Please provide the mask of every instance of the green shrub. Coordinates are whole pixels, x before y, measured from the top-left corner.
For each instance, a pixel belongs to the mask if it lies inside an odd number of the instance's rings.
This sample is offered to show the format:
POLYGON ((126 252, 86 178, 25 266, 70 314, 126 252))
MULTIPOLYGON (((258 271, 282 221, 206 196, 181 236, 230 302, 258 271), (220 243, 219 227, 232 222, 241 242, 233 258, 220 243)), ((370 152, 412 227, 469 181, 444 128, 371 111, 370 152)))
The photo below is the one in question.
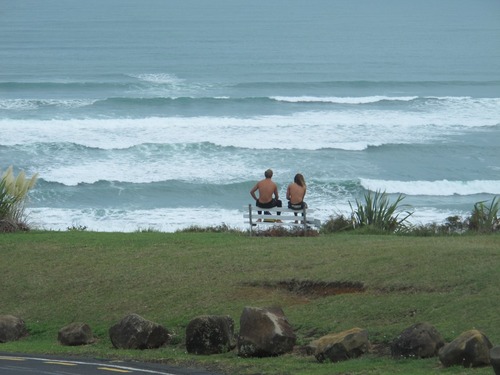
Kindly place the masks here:
POLYGON ((500 207, 500 202, 496 196, 488 207, 484 204, 488 201, 483 201, 475 203, 474 208, 470 216, 467 221, 468 223, 468 227, 470 230, 482 233, 488 233, 496 231, 500 229, 500 220, 498 214, 500 207))
POLYGON ((268 228, 260 230, 254 230, 252 233, 253 236, 262 237, 314 237, 319 236, 319 232, 317 230, 309 228, 305 231, 302 227, 297 227, 289 228, 282 226, 272 226, 268 228))
POLYGON ((466 231, 467 229, 467 225, 463 218, 460 216, 456 215, 454 216, 450 216, 446 218, 444 225, 444 230, 451 234, 454 233, 462 233, 466 231))
POLYGON ((77 225, 79 226, 73 225, 69 227, 67 227, 67 231, 76 232, 86 231, 87 229, 87 227, 82 225, 77 225))
POLYGON ((445 219, 444 224, 439 224, 434 222, 430 223, 417 225, 413 225, 409 227, 405 234, 423 237, 429 236, 442 235, 451 235, 462 234, 467 231, 467 225, 464 221, 462 217, 458 216, 450 216, 445 219))
POLYGON ((29 190, 35 185, 37 178, 37 174, 33 175, 30 179, 27 178, 23 170, 16 177, 14 174, 12 165, 1 175, 0 182, 0 231, 14 231, 22 229, 28 229, 25 216, 25 206, 29 190))
POLYGON ((329 220, 321 225, 321 233, 330 233, 346 231, 354 229, 353 224, 351 219, 345 217, 345 216, 341 214, 336 216, 330 216, 329 220))
POLYGON ((428 237, 437 235, 444 234, 443 230, 443 226, 433 222, 432 223, 412 225, 408 230, 403 233, 405 235, 415 236, 422 237, 428 237))
POLYGON ((237 229, 234 229, 224 223, 223 223, 219 225, 218 225, 202 227, 203 226, 193 225, 189 227, 177 230, 175 231, 178 233, 183 233, 181 232, 188 233, 236 233, 241 232, 237 229))
POLYGON ((403 207, 410 207, 407 205, 400 205, 401 201, 405 198, 401 193, 395 202, 391 203, 385 191, 376 191, 375 193, 367 192, 364 196, 365 202, 363 203, 356 199, 356 208, 349 202, 352 212, 353 223, 355 227, 372 227, 375 231, 390 232, 404 231, 408 229, 406 221, 414 212, 406 211, 402 211, 403 207))

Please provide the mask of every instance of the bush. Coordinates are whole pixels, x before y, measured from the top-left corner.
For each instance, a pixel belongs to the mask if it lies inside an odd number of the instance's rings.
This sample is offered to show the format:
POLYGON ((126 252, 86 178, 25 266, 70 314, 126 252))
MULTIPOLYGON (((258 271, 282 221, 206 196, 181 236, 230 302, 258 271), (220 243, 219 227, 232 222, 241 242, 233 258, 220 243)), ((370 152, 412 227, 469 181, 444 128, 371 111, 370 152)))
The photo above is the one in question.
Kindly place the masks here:
POLYGON ((230 228, 227 224, 223 223, 222 224, 213 226, 202 227, 202 226, 193 225, 189 227, 177 230, 175 231, 178 233, 182 232, 189 233, 237 233, 241 232, 237 229, 230 228))
POLYGON ((316 230, 308 228, 305 232, 303 228, 299 227, 288 228, 280 226, 273 226, 262 230, 254 230, 252 233, 253 236, 262 237, 314 237, 319 236, 319 232, 316 230))
POLYGON ((498 214, 500 207, 500 201, 495 197, 492 201, 489 207, 484 204, 488 201, 483 201, 475 203, 474 208, 470 216, 467 221, 469 230, 470 230, 482 233, 490 233, 496 231, 500 229, 500 219, 498 218, 498 214))
POLYGON ((364 196, 365 202, 363 203, 356 199, 356 206, 355 210, 349 201, 352 212, 353 223, 355 227, 369 227, 376 231, 389 232, 404 231, 408 229, 406 222, 413 212, 400 210, 404 207, 410 206, 400 204, 404 197, 401 193, 394 203, 390 203, 386 192, 375 191, 375 193, 367 192, 364 196), (403 214, 402 218, 399 217, 403 214))
POLYGON ((437 235, 445 233, 444 231, 443 233, 443 226, 433 222, 434 223, 412 225, 405 233, 402 234, 421 237, 428 237, 437 235))
POLYGON ((25 207, 29 190, 35 185, 37 178, 37 174, 33 175, 30 179, 27 179, 24 170, 20 172, 17 177, 14 176, 13 167, 11 166, 1 175, 0 182, 0 231, 6 231, 27 230, 28 226, 26 222, 25 211, 25 207))
POLYGON ((467 231, 467 225, 464 221, 462 217, 458 216, 450 216, 445 219, 444 224, 438 224, 434 222, 426 224, 416 225, 410 227, 406 232, 406 234, 423 237, 426 236, 443 235, 447 235, 462 234, 467 231))
POLYGON ((331 233, 351 230, 354 229, 352 220, 347 218, 343 214, 335 216, 330 216, 329 220, 322 224, 321 229, 321 233, 331 233))

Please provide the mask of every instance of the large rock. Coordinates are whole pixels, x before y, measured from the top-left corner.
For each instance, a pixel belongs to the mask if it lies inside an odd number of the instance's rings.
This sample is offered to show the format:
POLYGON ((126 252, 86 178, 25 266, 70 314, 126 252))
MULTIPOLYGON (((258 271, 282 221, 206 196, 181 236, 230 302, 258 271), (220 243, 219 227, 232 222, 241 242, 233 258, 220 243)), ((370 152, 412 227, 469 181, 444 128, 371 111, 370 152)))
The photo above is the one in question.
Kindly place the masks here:
POLYGON ((418 358, 426 358, 436 356, 438 355, 439 349, 445 345, 444 339, 434 326, 428 323, 418 323, 406 329, 392 342, 391 349, 391 353, 394 358, 407 358, 411 357, 418 358))
POLYGON ((360 328, 352 328, 352 329, 338 333, 326 335, 314 341, 309 344, 309 350, 313 352, 316 359, 320 362, 328 360, 332 362, 337 362, 359 357, 368 351, 370 347, 370 343, 368 339, 368 332, 360 328))
POLYGON ((490 361, 496 375, 500 375, 500 346, 496 346, 491 349, 490 350, 490 361))
POLYGON ((94 339, 92 331, 89 325, 85 323, 72 323, 60 329, 58 333, 58 341, 63 345, 70 346, 74 346, 85 345, 93 343, 94 339))
POLYGON ((11 341, 15 341, 23 337, 28 335, 27 329, 24 321, 20 318, 10 315, 0 315, 0 343, 3 343, 11 341))
POLYGON ((238 339, 238 355, 242 357, 264 357, 281 355, 292 351, 296 341, 296 336, 283 311, 281 308, 272 308, 266 309, 250 307, 245 307, 240 318, 240 331, 238 339))
POLYGON ((151 321, 147 320, 136 314, 131 314, 126 316, 118 323, 113 326, 109 329, 109 335, 112 343, 115 348, 128 349, 144 349, 157 348, 169 342, 171 336, 168 330, 162 326, 151 321))
POLYGON ((477 330, 470 330, 463 333, 450 343, 444 346, 439 352, 439 358, 442 364, 446 367, 457 365, 461 365, 465 367, 477 367, 491 364, 490 363, 490 357, 489 353, 492 345, 488 338, 481 332, 477 330))
POLYGON ((230 351, 235 347, 234 326, 234 320, 229 316, 202 316, 192 319, 186 328, 186 348, 189 354, 204 354, 206 355, 224 353, 230 351))

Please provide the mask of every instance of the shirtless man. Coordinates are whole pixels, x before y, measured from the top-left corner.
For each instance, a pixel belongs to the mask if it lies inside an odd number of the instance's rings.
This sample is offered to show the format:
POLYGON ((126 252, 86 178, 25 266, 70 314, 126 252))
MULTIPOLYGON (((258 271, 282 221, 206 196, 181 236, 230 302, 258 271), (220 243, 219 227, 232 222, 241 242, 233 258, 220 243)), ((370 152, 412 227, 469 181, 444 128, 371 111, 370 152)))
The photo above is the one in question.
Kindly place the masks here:
MULTIPOLYGON (((265 178, 257 183, 250 191, 251 196, 253 197, 256 202, 256 206, 263 208, 282 207, 282 202, 279 198, 278 189, 276 184, 272 181, 273 171, 269 169, 265 171, 265 178), (258 189, 259 197, 255 194, 258 189)), ((260 210, 258 213, 261 214, 260 210)))

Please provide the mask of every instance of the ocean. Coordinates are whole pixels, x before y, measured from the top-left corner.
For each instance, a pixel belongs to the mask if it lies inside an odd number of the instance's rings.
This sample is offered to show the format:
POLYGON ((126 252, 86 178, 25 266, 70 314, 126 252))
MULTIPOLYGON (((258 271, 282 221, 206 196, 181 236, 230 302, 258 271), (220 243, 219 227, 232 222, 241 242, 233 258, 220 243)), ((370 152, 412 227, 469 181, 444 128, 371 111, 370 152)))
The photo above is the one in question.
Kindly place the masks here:
POLYGON ((500 194, 500 4, 499 0, 306 0, 181 0, 3 1, 0 10, 0 171, 13 164, 15 170, 40 176, 29 196, 27 211, 31 227, 53 230, 79 229, 126 232, 149 230, 169 232, 193 226, 227 226, 244 229, 242 213, 252 200, 249 191, 270 167, 283 197, 296 172, 304 174, 308 188, 306 201, 322 221, 339 214, 350 215, 350 206, 367 192, 386 191, 392 201, 403 193, 415 224, 440 223, 451 215, 467 216, 477 201, 490 201, 500 194))

